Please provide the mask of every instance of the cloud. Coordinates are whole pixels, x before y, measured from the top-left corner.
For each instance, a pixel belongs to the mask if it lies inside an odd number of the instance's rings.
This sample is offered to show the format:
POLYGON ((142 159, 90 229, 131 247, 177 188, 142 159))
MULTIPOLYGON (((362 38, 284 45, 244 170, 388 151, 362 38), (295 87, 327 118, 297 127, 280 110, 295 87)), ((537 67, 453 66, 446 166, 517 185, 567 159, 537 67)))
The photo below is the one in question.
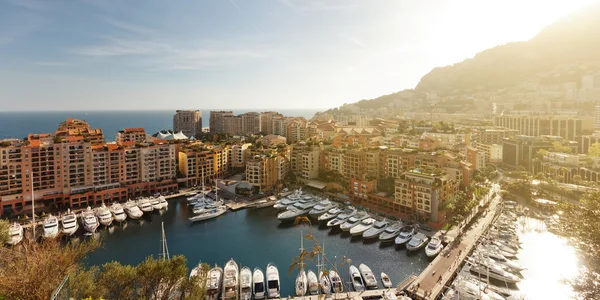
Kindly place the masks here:
POLYGON ((12 5, 31 10, 48 10, 50 6, 47 6, 47 2, 35 0, 7 0, 8 3, 12 5))
POLYGON ((232 5, 239 11, 241 11, 241 10, 240 8, 234 0, 229 0, 232 5))
POLYGON ((109 24, 117 28, 133 33, 140 34, 146 36, 154 36, 158 35, 158 32, 152 29, 145 27, 133 24, 128 23, 110 18, 108 18, 104 19, 104 21, 109 24))
POLYGON ((341 37, 350 42, 360 47, 365 49, 369 49, 369 47, 365 44, 355 37, 349 36, 345 34, 342 34, 341 37))
POLYGON ((157 54, 170 46, 163 44, 149 41, 124 39, 109 37, 104 39, 108 40, 107 44, 89 46, 73 49, 71 52, 78 55, 87 56, 115 56, 134 55, 157 54))
POLYGON ((300 5, 293 3, 292 0, 278 0, 278 2, 296 11, 302 12, 319 11, 336 11, 354 9, 358 8, 360 6, 357 4, 343 2, 340 4, 332 4, 320 1, 302 1, 300 5))

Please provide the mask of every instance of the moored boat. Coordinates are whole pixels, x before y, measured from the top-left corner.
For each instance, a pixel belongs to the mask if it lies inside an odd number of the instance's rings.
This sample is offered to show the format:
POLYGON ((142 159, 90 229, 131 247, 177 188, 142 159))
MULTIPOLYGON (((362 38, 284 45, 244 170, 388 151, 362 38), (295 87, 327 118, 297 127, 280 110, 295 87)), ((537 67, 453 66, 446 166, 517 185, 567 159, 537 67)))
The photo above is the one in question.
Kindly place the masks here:
POLYGON ((253 276, 253 291, 252 289, 254 299, 262 299, 266 298, 265 283, 265 278, 263 273, 261 269, 257 267, 257 268, 254 269, 253 276))
POLYGON ((441 240, 437 237, 433 237, 429 242, 426 247, 425 250, 426 255, 431 258, 435 257, 440 253, 444 246, 443 245, 441 240))
POLYGON ((154 209, 150 202, 151 201, 147 198, 142 198, 138 200, 137 199, 136 204, 142 212, 147 213, 151 213, 154 209))
POLYGON ((325 213, 330 209, 338 207, 338 204, 330 201, 331 200, 326 199, 317 203, 308 213, 310 217, 317 218, 321 215, 325 213))
POLYGON ((409 225, 402 228, 402 229, 398 235, 395 240, 395 244, 398 246, 403 245, 410 241, 415 234, 416 230, 413 226, 409 225))
POLYGON ((190 222, 197 222, 214 218, 219 216, 223 214, 227 211, 227 207, 225 206, 220 206, 212 210, 201 213, 189 218, 190 222))
POLYGON ((23 227, 18 222, 14 222, 10 227, 8 232, 9 236, 7 243, 12 246, 19 244, 22 241, 23 237, 23 227))
POLYGON ((338 215, 344 210, 338 207, 336 207, 329 210, 323 214, 318 217, 317 220, 321 222, 322 221, 323 222, 328 221, 334 218, 338 215))
POLYGON ((94 233, 98 227, 99 223, 97 218, 91 208, 88 205, 87 209, 82 211, 80 216, 83 228, 90 233, 94 233))
POLYGON ((299 271, 295 281, 295 291, 297 296, 303 296, 306 294, 307 288, 307 277, 306 273, 303 269, 299 270, 299 271))
POLYGON ((385 288, 391 288, 393 285, 390 278, 389 277, 386 273, 382 272, 381 273, 381 279, 382 283, 385 288))
POLYGON ((207 275, 206 284, 206 300, 215 300, 219 299, 221 292, 223 277, 223 269, 215 265, 215 267, 210 270, 207 275))
POLYGON ((141 216, 142 218, 143 213, 139 208, 134 201, 130 200, 128 200, 124 205, 124 209, 130 219, 138 220, 141 216))
POLYGON ((153 210, 160 210, 162 207, 162 203, 161 205, 160 201, 158 197, 150 197, 149 200, 150 204, 153 208, 153 210))
POLYGON ((239 299, 244 300, 250 300, 252 297, 252 272, 249 267, 245 266, 241 269, 239 278, 240 280, 240 286, 239 299))
POLYGON ((109 208, 113 216, 114 220, 118 222, 122 222, 126 220, 127 216, 121 204, 115 202, 109 208))
POLYGON ((328 276, 331 283, 332 292, 335 293, 339 293, 343 292, 343 282, 340 277, 338 273, 334 270, 330 270, 328 276))
POLYGON ((43 234, 44 238, 55 238, 59 233, 59 224, 58 219, 57 217, 52 215, 53 214, 49 214, 47 218, 44 220, 43 225, 43 234))
POLYGON ((372 228, 376 221, 374 218, 367 218, 363 220, 358 224, 350 229, 350 234, 353 236, 362 236, 364 232, 371 228, 372 228))
POLYGON ((62 230, 64 234, 70 236, 74 234, 78 229, 79 225, 77 221, 77 217, 75 213, 74 213, 69 209, 68 209, 66 214, 62 217, 61 221, 62 225, 62 230))
POLYGON ((321 291, 325 294, 330 294, 331 292, 331 283, 328 276, 323 273, 325 272, 321 271, 320 270, 318 277, 321 291))
POLYGON ((371 239, 378 238, 385 230, 389 225, 388 221, 384 219, 385 220, 378 221, 374 223, 372 227, 365 231, 362 235, 364 239, 371 239))
POLYGON ((99 221, 99 223, 107 227, 111 225, 113 221, 113 219, 112 215, 110 211, 105 205, 103 202, 102 205, 94 210, 96 216, 99 221))
POLYGON ((345 209, 334 218, 333 218, 327 222, 327 226, 330 227, 335 227, 339 226, 347 221, 350 217, 354 216, 357 212, 357 210, 351 207, 349 207, 345 209))
POLYGON ((349 268, 349 272, 352 284, 356 292, 361 292, 365 290, 365 286, 363 280, 359 271, 353 264, 349 268))
POLYGON ((267 266, 266 270, 267 282, 267 296, 272 299, 275 298, 279 298, 280 296, 280 282, 279 273, 277 268, 274 264, 270 263, 267 266))
POLYGON ((239 271, 237 263, 231 258, 226 264, 223 270, 224 274, 223 275, 223 284, 222 299, 227 300, 237 300, 239 297, 239 271))
POLYGON ((394 223, 389 226, 379 235, 379 239, 382 243, 393 242, 395 238, 399 235, 403 227, 403 223, 399 221, 394 223))
POLYGON ((406 247, 407 251, 412 252, 417 251, 424 247, 427 243, 429 239, 423 233, 419 232, 418 231, 406 245, 406 247))
POLYGON ((167 209, 168 207, 168 202, 164 196, 162 195, 158 196, 158 197, 160 205, 160 209, 167 209))
POLYGON ((319 293, 319 282, 317 278, 317 276, 312 270, 308 270, 307 273, 307 284, 308 288, 307 290, 308 294, 313 295, 315 295, 319 293))
POLYGON ((359 212, 355 215, 351 216, 346 222, 340 225, 340 229, 344 231, 350 231, 350 229, 357 225, 363 220, 369 218, 369 214, 363 211, 362 211, 360 212, 359 212))
POLYGON ((368 289, 376 289, 378 288, 378 284, 376 279, 375 276, 370 268, 365 264, 360 264, 358 269, 363 279, 364 286, 368 289))

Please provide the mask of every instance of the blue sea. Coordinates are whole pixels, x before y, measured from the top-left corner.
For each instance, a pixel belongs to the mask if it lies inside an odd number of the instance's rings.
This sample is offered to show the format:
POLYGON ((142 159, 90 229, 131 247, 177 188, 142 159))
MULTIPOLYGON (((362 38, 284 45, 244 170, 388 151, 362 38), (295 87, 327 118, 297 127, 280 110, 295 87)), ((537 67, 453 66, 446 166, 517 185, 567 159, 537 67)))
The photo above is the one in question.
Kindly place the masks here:
MULTIPOLYGON (((67 118, 72 118, 81 119, 87 121, 92 128, 99 128, 103 130, 106 141, 114 141, 118 131, 124 128, 139 127, 145 128, 146 132, 152 134, 165 129, 172 129, 172 121, 175 110, 161 110, 159 111, 10 111, 0 112, 0 139, 9 138, 24 138, 31 133, 51 133, 55 131, 60 123, 67 118)), ((236 114, 252 111, 277 111, 286 116, 293 116, 304 117, 309 119, 319 110, 313 109, 292 110, 259 109, 255 110, 231 110, 236 114)), ((209 120, 210 110, 202 110, 202 117, 203 127, 209 127, 209 120)))

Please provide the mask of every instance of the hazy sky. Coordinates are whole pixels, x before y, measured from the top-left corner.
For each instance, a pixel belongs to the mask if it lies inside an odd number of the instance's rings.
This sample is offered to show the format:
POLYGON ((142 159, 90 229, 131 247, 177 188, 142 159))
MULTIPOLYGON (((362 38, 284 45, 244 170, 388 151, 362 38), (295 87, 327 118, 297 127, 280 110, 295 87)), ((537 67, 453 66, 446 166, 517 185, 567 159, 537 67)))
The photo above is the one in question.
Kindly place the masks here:
POLYGON ((299 108, 327 108, 414 87, 422 76, 433 68, 461 61, 484 49, 511 41, 529 39, 546 25, 592 0, 391 0, 387 1, 245 0, 121 0, 117 1, 95 0, 64 1, 0 0, 0 110, 46 109, 63 110, 122 109, 299 108))

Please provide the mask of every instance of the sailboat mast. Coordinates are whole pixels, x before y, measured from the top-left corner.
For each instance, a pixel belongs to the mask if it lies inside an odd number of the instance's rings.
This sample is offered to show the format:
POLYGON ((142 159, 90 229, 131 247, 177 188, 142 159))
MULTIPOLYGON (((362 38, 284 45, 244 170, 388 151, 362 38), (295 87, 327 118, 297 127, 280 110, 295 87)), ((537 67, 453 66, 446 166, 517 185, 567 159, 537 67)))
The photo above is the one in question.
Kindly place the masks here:
POLYGON ((302 271, 304 269, 303 256, 302 256, 304 251, 303 242, 303 232, 301 229, 301 246, 299 250, 300 250, 300 265, 302 271))
POLYGON ((202 185, 201 183, 202 188, 202 192, 203 194, 205 190, 204 183, 204 179, 205 181, 204 176, 204 169, 202 169, 202 185))
POLYGON ((166 237, 164 229, 164 222, 161 222, 162 240, 162 258, 168 260, 170 259, 169 254, 168 247, 166 239, 166 237))

